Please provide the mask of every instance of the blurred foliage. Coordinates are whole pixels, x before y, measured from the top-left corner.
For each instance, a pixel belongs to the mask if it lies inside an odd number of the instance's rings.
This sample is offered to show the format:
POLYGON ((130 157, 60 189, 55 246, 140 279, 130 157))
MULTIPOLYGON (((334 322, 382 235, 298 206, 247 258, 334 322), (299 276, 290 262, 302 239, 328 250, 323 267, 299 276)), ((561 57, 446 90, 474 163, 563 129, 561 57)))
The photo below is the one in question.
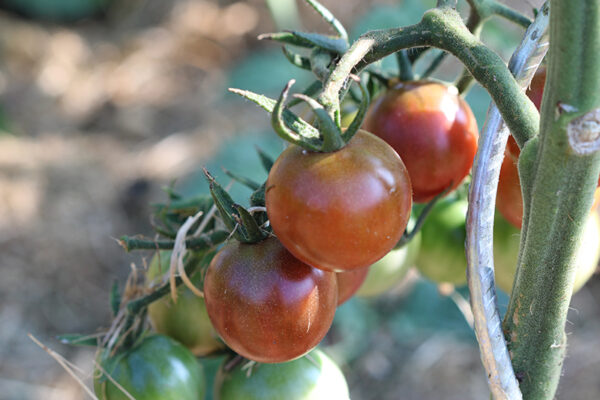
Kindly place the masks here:
POLYGON ((92 16, 106 8, 109 4, 111 0, 1 0, 0 7, 5 8, 29 17, 42 20, 63 21, 71 21, 92 16))

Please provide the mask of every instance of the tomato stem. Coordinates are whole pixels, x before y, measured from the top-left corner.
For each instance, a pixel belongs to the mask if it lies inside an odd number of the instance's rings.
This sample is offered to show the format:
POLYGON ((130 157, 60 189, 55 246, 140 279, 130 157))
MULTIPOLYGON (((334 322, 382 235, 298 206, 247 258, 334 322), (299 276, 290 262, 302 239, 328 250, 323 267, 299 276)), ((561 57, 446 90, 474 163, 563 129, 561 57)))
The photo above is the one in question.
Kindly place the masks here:
MULTIPOLYGON (((174 240, 155 240, 136 237, 122 236, 118 241, 121 246, 128 252, 134 250, 172 250, 175 244, 174 240)), ((197 237, 186 239, 186 249, 195 250, 199 251, 208 249, 217 244, 221 243, 228 237, 229 233, 223 230, 216 230, 211 232, 197 236, 197 237)))
POLYGON ((396 52, 396 56, 398 64, 399 70, 399 77, 401 81, 410 81, 414 80, 414 76, 413 72, 412 65, 408 57, 407 50, 403 49, 398 52, 396 52))
POLYGON ((516 374, 523 377, 521 388, 524 398, 536 400, 552 400, 557 387, 566 346, 565 324, 575 276, 573 261, 592 202, 600 171, 599 133, 600 117, 600 55, 600 2, 596 0, 585 0, 574 2, 567 0, 551 0, 550 41, 547 81, 544 92, 539 140, 533 141, 522 150, 519 162, 524 208, 521 247, 513 290, 504 322, 504 327, 516 374))
POLYGON ((368 65, 402 49, 414 47, 429 46, 440 48, 456 56, 481 85, 486 88, 497 105, 504 119, 515 136, 518 144, 522 146, 527 140, 537 134, 539 122, 539 115, 535 107, 518 85, 502 59, 492 50, 479 41, 465 26, 459 14, 455 10, 446 8, 429 10, 418 24, 407 27, 369 32, 361 36, 343 56, 325 83, 323 91, 319 99, 332 116, 339 111, 339 94, 346 84, 349 74, 361 70, 368 65))

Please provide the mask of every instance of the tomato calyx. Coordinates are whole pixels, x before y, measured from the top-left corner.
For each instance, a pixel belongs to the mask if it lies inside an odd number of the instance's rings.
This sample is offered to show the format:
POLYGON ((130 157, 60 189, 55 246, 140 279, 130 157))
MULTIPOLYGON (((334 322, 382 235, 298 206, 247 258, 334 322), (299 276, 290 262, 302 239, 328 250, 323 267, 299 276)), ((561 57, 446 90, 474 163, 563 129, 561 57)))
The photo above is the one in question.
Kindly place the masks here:
POLYGON ((276 100, 252 92, 236 89, 228 90, 256 103, 271 114, 272 127, 279 136, 290 143, 295 144, 311 152, 332 152, 343 148, 359 130, 365 117, 370 101, 369 93, 358 77, 351 75, 351 79, 357 83, 362 95, 357 113, 347 128, 341 129, 341 118, 339 112, 331 116, 324 107, 307 93, 313 94, 312 85, 303 93, 294 95, 294 100, 285 105, 290 89, 296 80, 290 80, 276 100), (305 102, 314 113, 317 119, 317 129, 290 111, 289 107, 298 103, 298 101, 305 102))
MULTIPOLYGON (((231 231, 233 236, 242 243, 255 243, 261 241, 267 237, 269 233, 261 227, 251 212, 242 206, 234 202, 230 195, 226 191, 204 167, 203 169, 206 179, 208 180, 210 192, 214 200, 216 206, 226 227, 231 231)), ((259 190, 260 186, 255 189, 259 190)))

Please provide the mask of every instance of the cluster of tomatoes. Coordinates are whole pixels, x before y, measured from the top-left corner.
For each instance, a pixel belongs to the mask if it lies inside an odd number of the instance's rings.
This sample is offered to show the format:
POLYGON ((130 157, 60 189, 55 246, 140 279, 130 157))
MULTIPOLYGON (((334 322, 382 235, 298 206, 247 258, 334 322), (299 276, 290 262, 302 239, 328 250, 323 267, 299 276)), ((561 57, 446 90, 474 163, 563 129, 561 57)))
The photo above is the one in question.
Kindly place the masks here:
MULTIPOLYGON (((157 334, 145 336, 126 353, 100 361, 122 387, 137 398, 202 399, 205 388, 201 367, 193 357, 232 351, 238 355, 222 364, 215 381, 214 394, 216 399, 291 398, 348 398, 348 387, 339 368, 316 347, 329 330, 337 307, 354 295, 377 296, 395 285, 415 262, 423 276, 436 282, 460 285, 466 283, 464 246, 467 203, 464 196, 454 194, 435 203, 418 235, 406 235, 412 209, 423 212, 424 204, 455 190, 469 173, 477 147, 477 126, 471 110, 454 88, 432 81, 395 82, 372 104, 362 128, 340 149, 330 152, 313 152, 291 144, 272 165, 264 188, 264 203, 268 220, 268 233, 258 240, 242 242, 231 238, 214 254, 210 253, 209 264, 191 277, 194 285, 203 287, 204 299, 181 287, 177 302, 166 296, 148 306, 148 315, 157 334), (260 362, 249 374, 237 360, 260 362)), ((509 141, 498 187, 498 209, 510 223, 497 216, 494 233, 497 286, 510 293, 515 272, 522 204, 516 161, 520 152, 514 141, 509 141)), ((586 225, 584 242, 577 256, 577 290, 590 277, 600 257, 600 221, 594 213, 586 225)), ((168 267, 170 252, 158 252, 149 266, 148 279, 157 279, 168 267)), ((106 378, 96 380, 96 391, 104 399, 122 399, 122 391, 106 378)), ((534 79, 529 94, 539 107, 543 85, 542 71, 534 79)))

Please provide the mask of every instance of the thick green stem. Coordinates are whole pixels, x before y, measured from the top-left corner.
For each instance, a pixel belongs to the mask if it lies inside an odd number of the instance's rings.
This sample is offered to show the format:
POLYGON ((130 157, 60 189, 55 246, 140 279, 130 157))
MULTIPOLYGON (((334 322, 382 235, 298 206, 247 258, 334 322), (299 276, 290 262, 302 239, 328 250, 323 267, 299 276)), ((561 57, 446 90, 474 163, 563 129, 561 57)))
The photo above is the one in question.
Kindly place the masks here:
POLYGON ((520 171, 525 206, 521 251, 515 282, 504 325, 516 375, 521 378, 521 390, 525 399, 550 400, 555 394, 565 353, 566 339, 564 328, 575 275, 573 260, 581 237, 585 219, 589 214, 600 168, 600 67, 600 1, 596 0, 552 0, 548 76, 542 107, 540 137, 526 146, 521 154, 520 171))
POLYGON ((447 51, 458 58, 481 85, 487 89, 512 133, 520 146, 537 134, 539 123, 539 115, 533 104, 522 91, 502 59, 494 52, 478 40, 465 26, 459 14, 454 10, 447 8, 429 10, 418 24, 404 28, 369 32, 363 35, 342 58, 325 84, 320 100, 331 114, 339 111, 339 102, 338 95, 351 71, 360 70, 370 64, 402 49, 413 47, 432 46, 447 51))
MULTIPOLYGON (((126 251, 139 250, 168 250, 173 249, 175 242, 172 240, 153 240, 124 236, 119 239, 119 243, 126 251)), ((203 234, 197 237, 186 239, 186 248, 199 251, 208 249, 224 241, 229 236, 229 232, 222 230, 217 230, 207 234, 203 234)))

